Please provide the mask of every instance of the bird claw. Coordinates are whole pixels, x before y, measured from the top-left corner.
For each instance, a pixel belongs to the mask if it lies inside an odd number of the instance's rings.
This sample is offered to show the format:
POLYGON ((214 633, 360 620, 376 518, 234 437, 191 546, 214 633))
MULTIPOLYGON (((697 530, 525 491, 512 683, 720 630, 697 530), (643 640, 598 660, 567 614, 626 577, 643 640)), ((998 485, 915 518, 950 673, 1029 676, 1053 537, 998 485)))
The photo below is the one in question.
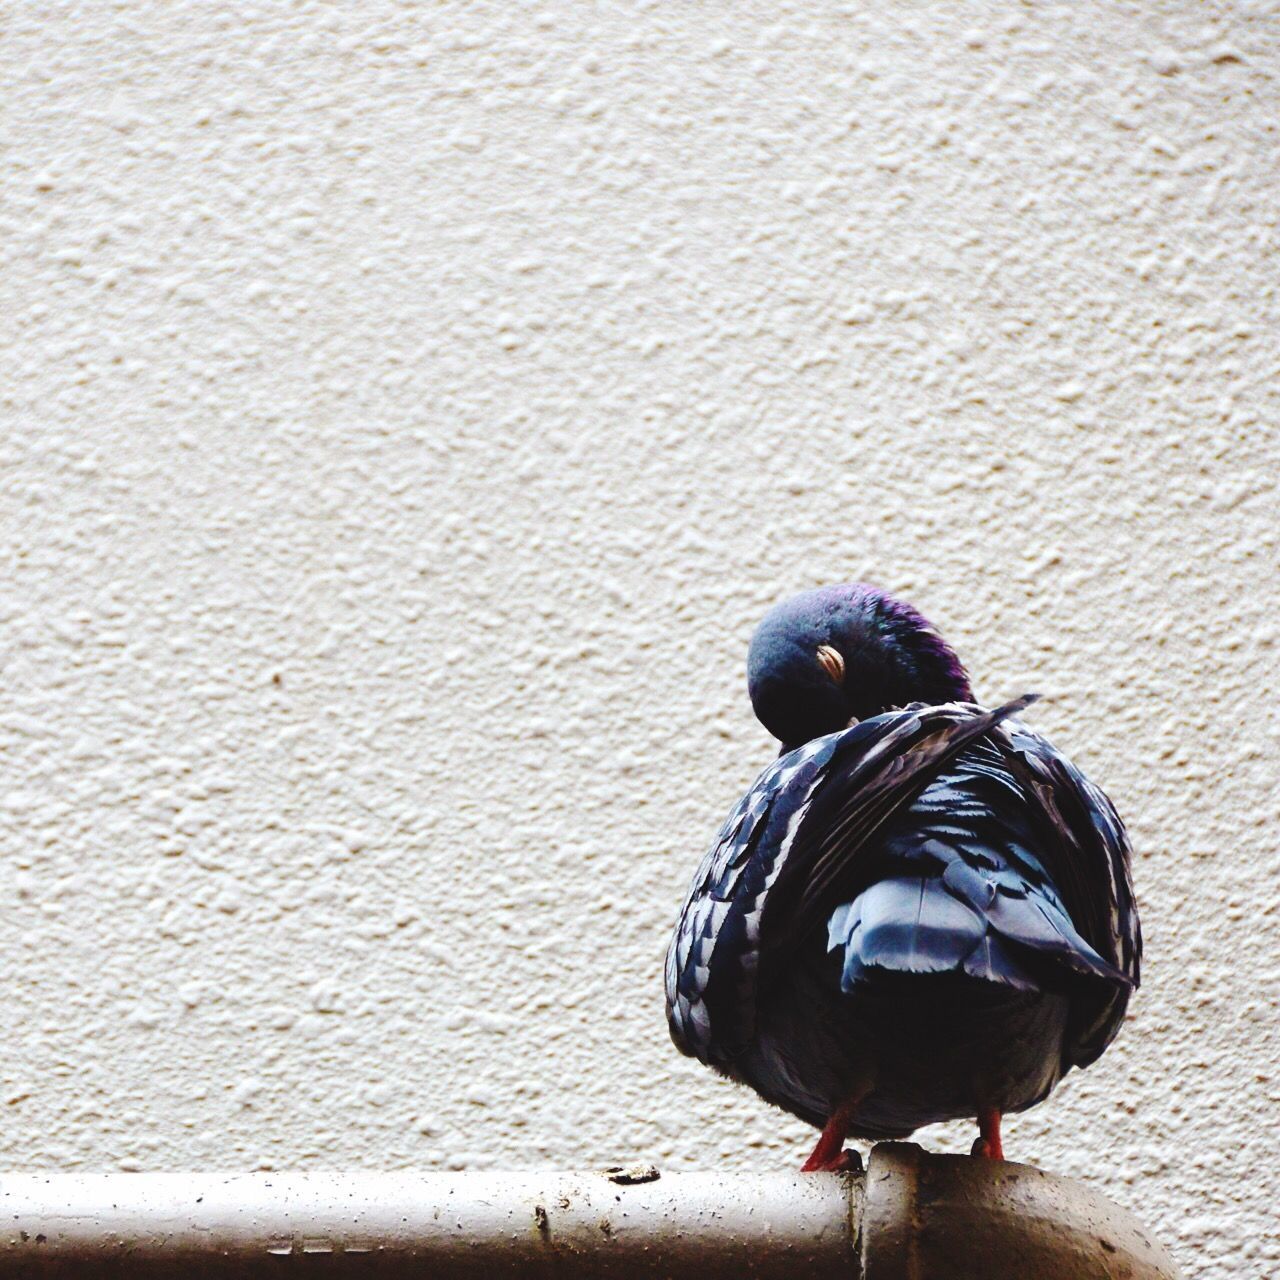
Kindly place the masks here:
POLYGON ((860 1152, 855 1149, 844 1149, 831 1160, 818 1164, 806 1164, 801 1172, 818 1172, 859 1173, 863 1172, 863 1164, 860 1152))
POLYGON ((971 1156, 1000 1161, 1004 1161, 1004 1156, 1000 1130, 1001 1113, 993 1108, 987 1108, 980 1112, 978 1119, 980 1134, 971 1147, 971 1156))

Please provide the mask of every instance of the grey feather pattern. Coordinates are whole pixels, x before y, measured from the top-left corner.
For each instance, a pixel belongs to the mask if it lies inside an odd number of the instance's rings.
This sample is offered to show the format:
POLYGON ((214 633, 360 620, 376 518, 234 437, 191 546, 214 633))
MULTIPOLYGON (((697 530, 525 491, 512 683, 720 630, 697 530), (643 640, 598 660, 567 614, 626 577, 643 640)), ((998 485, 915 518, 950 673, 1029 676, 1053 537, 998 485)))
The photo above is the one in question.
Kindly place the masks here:
POLYGON ((666 957, 666 994, 671 1035, 681 1050, 754 1084, 767 1097, 813 1119, 817 1086, 800 1084, 818 1064, 807 1061, 804 1043, 774 1041, 761 1020, 776 1020, 794 969, 830 948, 844 955, 833 990, 805 979, 811 997, 813 1026, 837 1025, 842 1001, 854 1009, 875 973, 963 974, 1015 992, 1070 989, 1068 1026, 1060 1066, 1027 1066, 1040 1097, 1065 1068, 1091 1062, 1114 1036, 1138 973, 1141 939, 1128 868, 1129 848, 1123 827, 1106 798, 1042 738, 1013 719, 1030 698, 988 711, 970 704, 918 706, 880 716, 806 744, 768 766, 727 818, 695 875, 666 957))

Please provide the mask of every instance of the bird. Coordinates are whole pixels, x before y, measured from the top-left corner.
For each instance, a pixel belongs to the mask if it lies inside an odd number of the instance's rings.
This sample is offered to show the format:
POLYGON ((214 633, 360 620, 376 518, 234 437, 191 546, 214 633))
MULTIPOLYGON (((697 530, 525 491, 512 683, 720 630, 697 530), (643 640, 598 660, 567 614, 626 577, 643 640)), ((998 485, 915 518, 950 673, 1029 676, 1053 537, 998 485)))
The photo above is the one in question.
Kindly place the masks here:
POLYGON ((694 874, 665 957, 665 995, 669 1029, 676 1048, 821 1131, 802 1171, 844 1171, 861 1159, 846 1139, 900 1139, 938 1121, 975 1120, 979 1129, 970 1154, 1003 1160, 1001 1118, 1043 1102, 1069 1070, 1092 1065, 1117 1035, 1140 977, 1142 936, 1132 882, 1130 841, 1110 799, 1021 716, 1038 694, 986 708, 975 701, 967 671, 955 651, 911 603, 867 583, 847 583, 806 591, 774 606, 755 629, 747 653, 748 694, 757 719, 780 743, 780 751, 732 809, 694 874))

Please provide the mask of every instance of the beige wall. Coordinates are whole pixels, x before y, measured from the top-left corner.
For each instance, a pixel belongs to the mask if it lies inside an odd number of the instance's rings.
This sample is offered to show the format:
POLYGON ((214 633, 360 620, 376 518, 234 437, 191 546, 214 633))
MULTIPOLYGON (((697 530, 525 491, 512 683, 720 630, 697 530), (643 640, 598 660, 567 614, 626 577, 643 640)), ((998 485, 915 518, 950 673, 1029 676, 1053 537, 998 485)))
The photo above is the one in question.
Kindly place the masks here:
MULTIPOLYGON (((78 1169, 567 1166, 641 1154, 675 1166, 790 1167, 809 1135, 672 1051, 661 1015, 660 960, 680 893, 722 814, 772 750, 744 699, 744 643, 764 606, 793 589, 859 575, 903 590, 957 642, 987 698, 1043 691, 1033 718, 1107 787, 1132 827, 1150 959, 1132 1022, 1104 1061, 1007 1129, 1009 1154, 1088 1180, 1141 1213, 1199 1278, 1275 1277, 1280 970, 1276 796, 1277 210, 1280 19, 1276 4, 761 4, 12 5, 5 17, 3 452, 0 963, 4 996, 0 1167, 78 1169)), ((922 1137, 952 1151, 970 1139, 959 1126, 922 1137)))

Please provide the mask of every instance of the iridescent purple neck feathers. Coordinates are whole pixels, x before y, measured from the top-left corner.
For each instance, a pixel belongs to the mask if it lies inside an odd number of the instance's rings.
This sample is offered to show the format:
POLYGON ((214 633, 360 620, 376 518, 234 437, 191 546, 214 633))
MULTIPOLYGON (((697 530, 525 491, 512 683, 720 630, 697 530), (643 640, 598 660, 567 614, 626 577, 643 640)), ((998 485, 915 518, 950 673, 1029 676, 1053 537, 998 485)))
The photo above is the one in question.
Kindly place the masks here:
POLYGON ((785 601, 766 614, 752 638, 748 656, 748 686, 756 717, 789 748, 858 721, 912 702, 938 703, 973 700, 969 679, 957 655, 923 616, 909 604, 867 584, 855 583, 811 590, 785 601))

